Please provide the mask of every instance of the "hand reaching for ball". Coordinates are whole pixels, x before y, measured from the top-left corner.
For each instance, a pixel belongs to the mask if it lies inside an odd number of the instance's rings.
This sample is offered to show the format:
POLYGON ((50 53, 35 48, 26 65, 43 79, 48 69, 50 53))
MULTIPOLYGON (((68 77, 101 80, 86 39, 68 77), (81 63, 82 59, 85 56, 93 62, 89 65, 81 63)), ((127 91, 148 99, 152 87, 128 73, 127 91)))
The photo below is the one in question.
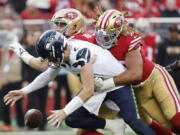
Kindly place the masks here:
POLYGON ((9 103, 12 107, 14 105, 17 100, 21 99, 24 95, 23 91, 19 90, 14 90, 9 92, 7 92, 9 93, 4 96, 4 101, 6 105, 9 105, 9 103))
POLYGON ((60 125, 63 119, 64 120, 67 116, 63 110, 63 109, 60 110, 55 110, 51 111, 52 114, 46 119, 48 119, 48 123, 54 122, 52 124, 52 126, 58 125, 56 127, 58 128, 60 125))

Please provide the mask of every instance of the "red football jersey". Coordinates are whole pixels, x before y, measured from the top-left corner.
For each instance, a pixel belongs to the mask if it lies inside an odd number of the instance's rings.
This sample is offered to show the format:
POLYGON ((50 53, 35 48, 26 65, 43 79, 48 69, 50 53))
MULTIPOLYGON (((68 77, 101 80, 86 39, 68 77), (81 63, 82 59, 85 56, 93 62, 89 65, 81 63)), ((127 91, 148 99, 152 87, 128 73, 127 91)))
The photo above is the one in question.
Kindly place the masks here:
POLYGON ((89 42, 97 45, 96 38, 95 39, 95 34, 94 33, 90 33, 90 32, 85 31, 83 32, 82 32, 73 36, 71 36, 71 39, 76 39, 80 40, 87 41, 89 42))
MULTIPOLYGON (((134 50, 141 46, 142 46, 141 37, 139 35, 135 34, 131 35, 133 36, 120 36, 119 41, 118 39, 117 45, 110 49, 110 50, 113 55, 114 56, 120 61, 121 61, 123 65, 125 62, 125 56, 127 52, 134 50)), ((155 64, 146 58, 144 54, 143 49, 140 50, 140 51, 143 61, 143 76, 142 78, 138 83, 145 81, 149 76, 151 73, 153 69, 155 64)))
MULTIPOLYGON (((141 45, 142 45, 141 41, 141 37, 135 34, 131 35, 133 36, 121 36, 117 43, 117 45, 110 49, 110 51, 115 58, 120 61, 121 61, 122 64, 125 64, 125 54, 130 51, 134 50, 141 45)), ((141 53, 143 61, 143 77, 140 82, 142 82, 148 78, 152 71, 154 67, 154 63, 147 59, 144 54, 143 50, 141 48, 141 53)), ((91 33, 87 32, 84 32, 77 34, 71 37, 73 39, 77 39, 87 41, 97 45, 96 38, 95 40, 95 35, 91 33)))
POLYGON ((161 39, 159 35, 155 33, 151 33, 147 35, 143 40, 143 48, 146 49, 146 57, 150 60, 154 62, 155 60, 155 54, 156 48, 158 44, 159 42, 160 44, 161 39))

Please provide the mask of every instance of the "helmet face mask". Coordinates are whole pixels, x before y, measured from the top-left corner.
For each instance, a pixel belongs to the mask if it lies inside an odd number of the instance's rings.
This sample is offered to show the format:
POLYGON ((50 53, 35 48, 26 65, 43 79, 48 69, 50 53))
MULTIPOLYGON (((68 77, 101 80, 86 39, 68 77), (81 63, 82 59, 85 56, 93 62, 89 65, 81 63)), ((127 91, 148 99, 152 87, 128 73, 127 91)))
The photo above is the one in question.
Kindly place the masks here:
POLYGON ((54 30, 49 30, 47 31, 42 34, 37 42, 36 46, 36 50, 40 57, 44 59, 44 60, 48 60, 48 62, 53 62, 56 66, 60 66, 62 63, 64 59, 64 52, 66 48, 66 38, 60 33, 54 30))
POLYGON ((78 10, 70 8, 66 8, 68 9, 64 9, 60 10, 54 14, 54 15, 51 20, 54 24, 56 24, 58 30, 59 28, 59 32, 63 33, 65 37, 66 36, 71 36, 77 33, 82 30, 82 29, 84 25, 84 18, 83 16, 78 10), (64 29, 63 27, 64 25, 64 29))
POLYGON ((108 10, 101 15, 98 20, 96 24, 96 32, 95 30, 96 39, 98 43, 101 47, 105 49, 109 49, 115 45, 118 39, 118 37, 122 30, 123 26, 124 17, 122 13, 120 11, 116 10, 112 9, 114 10, 108 10))
POLYGON ((118 35, 119 35, 119 32, 112 33, 110 34, 106 34, 106 32, 102 30, 96 30, 95 32, 96 40, 99 45, 105 49, 109 49, 116 44, 118 35))

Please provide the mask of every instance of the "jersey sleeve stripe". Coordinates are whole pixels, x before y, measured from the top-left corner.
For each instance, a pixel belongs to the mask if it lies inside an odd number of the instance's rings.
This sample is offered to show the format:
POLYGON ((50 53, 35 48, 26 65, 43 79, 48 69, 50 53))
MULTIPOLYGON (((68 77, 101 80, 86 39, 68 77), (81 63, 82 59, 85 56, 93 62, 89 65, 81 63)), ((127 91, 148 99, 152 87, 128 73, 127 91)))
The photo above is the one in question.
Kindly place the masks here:
POLYGON ((139 41, 133 44, 129 44, 131 45, 128 47, 133 47, 137 44, 142 42, 141 41, 140 39, 139 41))
POLYGON ((128 52, 129 51, 136 47, 141 43, 139 42, 137 42, 133 44, 129 46, 128 52))
POLYGON ((137 42, 136 41, 141 39, 141 37, 139 37, 131 41, 131 43, 137 42))

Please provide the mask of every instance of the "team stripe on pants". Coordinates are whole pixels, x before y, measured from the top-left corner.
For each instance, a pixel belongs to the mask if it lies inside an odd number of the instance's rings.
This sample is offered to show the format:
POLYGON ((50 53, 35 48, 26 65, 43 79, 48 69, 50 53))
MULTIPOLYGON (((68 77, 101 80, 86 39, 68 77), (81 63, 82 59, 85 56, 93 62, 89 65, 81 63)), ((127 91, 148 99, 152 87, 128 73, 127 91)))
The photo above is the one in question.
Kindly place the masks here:
POLYGON ((169 77, 166 72, 163 68, 157 65, 155 66, 157 70, 158 69, 161 73, 162 74, 165 81, 166 85, 168 89, 171 94, 171 95, 173 98, 176 108, 176 112, 180 112, 180 102, 177 94, 174 89, 169 77))

